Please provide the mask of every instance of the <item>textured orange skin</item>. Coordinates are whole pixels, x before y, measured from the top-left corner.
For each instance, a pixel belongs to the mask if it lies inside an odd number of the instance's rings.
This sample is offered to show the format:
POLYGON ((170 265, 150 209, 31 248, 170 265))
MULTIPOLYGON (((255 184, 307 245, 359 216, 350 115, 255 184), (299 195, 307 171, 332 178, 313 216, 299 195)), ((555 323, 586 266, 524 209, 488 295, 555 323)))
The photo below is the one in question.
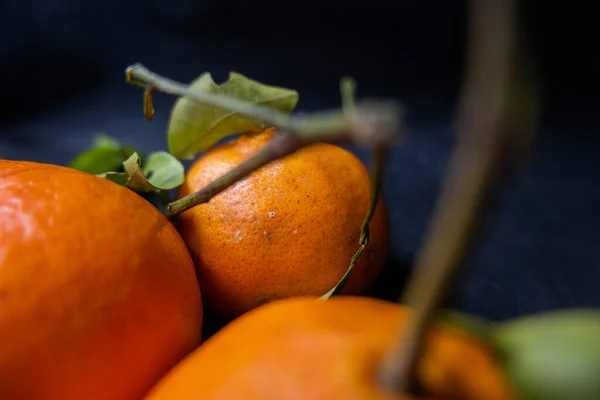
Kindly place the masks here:
POLYGON ((202 302, 192 260, 176 230, 152 205, 130 190, 103 179, 67 168, 36 163, 0 160, 0 398, 4 400, 84 400, 139 400, 161 376, 199 344, 202 324, 202 302))
MULTIPOLYGON (((371 187, 369 174, 363 163, 350 152, 331 144, 315 144, 265 166, 213 198, 209 203, 196 206, 181 215, 176 225, 196 262, 206 307, 226 318, 235 317, 271 300, 302 295, 320 296, 330 290, 341 278, 347 269, 351 258, 357 250, 361 225, 368 209, 371 187)), ((197 160, 189 170, 184 184, 180 187, 178 198, 201 189, 248 158, 265 145, 276 132, 272 128, 262 132, 243 135, 238 139, 213 148, 197 160)), ((353 271, 344 289, 344 294, 362 294, 373 282, 380 272, 389 251, 389 221, 384 202, 381 197, 370 225, 371 235, 369 244, 353 271)))
MULTIPOLYGON (((146 400, 360 400, 383 400, 402 399, 381 390, 375 380, 377 364, 386 350, 397 340, 397 331, 407 323, 408 310, 397 304, 367 297, 339 296, 322 302, 305 296, 276 301, 258 308, 238 318, 210 338, 166 375, 147 396, 146 400)), ((418 372, 419 381, 431 399, 478 400, 505 400, 512 399, 504 379, 485 346, 458 329, 439 324, 428 337, 424 350, 424 358, 418 372)))

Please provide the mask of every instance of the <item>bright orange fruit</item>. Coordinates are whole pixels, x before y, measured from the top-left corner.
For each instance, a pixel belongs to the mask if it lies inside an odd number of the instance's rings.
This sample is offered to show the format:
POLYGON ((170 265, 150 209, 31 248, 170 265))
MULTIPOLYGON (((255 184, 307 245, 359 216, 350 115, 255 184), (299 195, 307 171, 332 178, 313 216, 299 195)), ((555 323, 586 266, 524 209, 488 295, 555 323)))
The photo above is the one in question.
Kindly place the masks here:
POLYGON ((199 344, 203 317, 201 297, 192 260, 176 230, 152 205, 130 190, 106 180, 68 168, 37 163, 0 160, 0 398, 4 400, 79 400, 88 399, 125 400, 140 399, 161 376, 199 344))
MULTIPOLYGON (((397 339, 398 330, 406 325, 408 310, 397 304, 366 297, 338 296, 325 301, 302 297, 276 301, 243 315, 219 331, 173 369, 152 390, 145 400, 338 400, 397 400, 401 398, 382 390, 376 380, 376 370, 380 359, 397 339)), ((417 378, 426 395, 433 399, 474 400, 514 400, 504 376, 497 365, 492 351, 474 336, 447 324, 438 324, 429 335, 424 347, 422 361, 418 369, 417 378)))
MULTIPOLYGON (((305 147, 297 152, 263 167, 216 196, 209 203, 196 206, 182 214, 176 224, 196 262, 206 306, 219 315, 229 318, 235 317, 257 306, 272 300, 301 295, 321 296, 330 290, 346 272, 351 258, 358 249, 361 225, 366 215, 370 199, 371 183, 368 172, 363 163, 351 153, 337 146, 320 143, 305 147)), ((201 189, 251 156, 266 145, 276 132, 273 128, 257 133, 248 133, 233 141, 214 147, 199 158, 188 171, 185 182, 180 188, 178 198, 201 189)), ((357 264, 345 287, 344 294, 361 294, 371 285, 380 272, 389 251, 389 222, 384 202, 380 199, 370 225, 371 231, 370 243, 357 264)))

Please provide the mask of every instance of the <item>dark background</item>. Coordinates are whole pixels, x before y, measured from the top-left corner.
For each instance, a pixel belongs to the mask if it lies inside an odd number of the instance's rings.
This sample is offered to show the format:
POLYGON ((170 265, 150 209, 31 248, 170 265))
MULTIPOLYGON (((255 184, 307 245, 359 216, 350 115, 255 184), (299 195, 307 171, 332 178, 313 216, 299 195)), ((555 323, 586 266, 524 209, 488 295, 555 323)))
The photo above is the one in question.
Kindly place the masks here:
MULTIPOLYGON (((384 195, 390 208, 393 230, 392 262, 374 292, 389 299, 396 296, 423 236, 452 143, 451 119, 462 74, 466 19, 465 2, 380 0, 350 2, 338 0, 195 0, 143 0, 88 2, 72 0, 0 0, 0 91, 4 103, 0 116, 0 157, 64 164, 85 147, 96 133, 106 133, 132 143, 144 151, 166 148, 165 126, 174 97, 155 95, 157 113, 152 123, 143 120, 140 90, 124 83, 124 68, 138 61, 156 72, 187 83, 204 71, 210 71, 218 82, 224 80, 231 69, 266 83, 296 88, 300 93, 299 111, 339 106, 338 81, 346 73, 357 79, 360 96, 392 96, 401 99, 408 109, 409 137, 394 150, 387 175, 384 195)), ((543 112, 534 152, 521 177, 509 187, 492 218, 493 230, 486 239, 455 305, 495 320, 556 307, 600 306, 599 206, 598 103, 594 86, 597 81, 598 61, 592 57, 597 50, 596 23, 585 2, 532 1, 522 2, 544 95, 543 112)), ((352 149, 366 162, 365 152, 352 149)))

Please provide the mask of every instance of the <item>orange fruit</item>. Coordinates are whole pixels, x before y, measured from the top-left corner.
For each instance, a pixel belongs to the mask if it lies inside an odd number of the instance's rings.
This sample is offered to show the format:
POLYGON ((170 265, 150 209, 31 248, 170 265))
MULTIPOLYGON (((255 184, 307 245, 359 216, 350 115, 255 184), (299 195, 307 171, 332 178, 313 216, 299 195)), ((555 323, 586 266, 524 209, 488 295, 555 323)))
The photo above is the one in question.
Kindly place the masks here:
POLYGON ((172 225, 148 202, 130 190, 104 179, 68 168, 38 163, 0 160, 0 398, 4 400, 71 400, 93 399, 128 400, 141 398, 161 376, 199 344, 202 325, 202 301, 193 263, 184 243, 172 225))
MULTIPOLYGON (((301 400, 383 400, 402 399, 381 389, 376 380, 377 366, 384 353, 397 340, 398 330, 405 326, 408 314, 407 308, 391 302, 366 297, 338 296, 322 302, 309 297, 299 297, 276 301, 258 308, 238 318, 218 332, 170 371, 149 393, 145 400, 301 400)), ((418 382, 430 399, 475 400, 506 400, 513 399, 506 380, 497 365, 492 352, 486 345, 464 330, 440 322, 427 337, 417 375, 418 382)))
MULTIPOLYGON (((195 207, 181 214, 176 224, 196 263, 206 305, 218 316, 232 318, 272 300, 301 295, 320 296, 332 289, 346 272, 352 257, 359 248, 359 238, 370 200, 371 183, 368 171, 360 160, 347 150, 330 144, 321 143, 308 146, 288 156, 268 164, 214 197, 210 202, 195 207)), ((215 147, 203 154, 191 167, 178 193, 179 198, 203 188, 263 148, 277 132, 273 128, 261 132, 245 134, 235 140, 215 147)), ((389 223, 384 201, 380 198, 370 225, 371 235, 369 244, 347 281, 343 294, 360 294, 367 290, 379 274, 389 251, 389 223)))

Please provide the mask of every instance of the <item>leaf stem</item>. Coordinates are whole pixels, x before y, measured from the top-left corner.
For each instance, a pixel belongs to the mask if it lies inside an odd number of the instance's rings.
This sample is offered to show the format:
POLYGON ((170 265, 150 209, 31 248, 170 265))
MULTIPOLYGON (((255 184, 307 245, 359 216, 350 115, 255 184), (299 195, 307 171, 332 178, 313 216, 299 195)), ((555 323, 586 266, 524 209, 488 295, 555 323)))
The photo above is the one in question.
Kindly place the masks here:
POLYGON ((242 115, 251 118, 263 121, 270 124, 288 129, 293 129, 292 123, 288 120, 288 116, 273 109, 257 105, 231 97, 192 89, 188 86, 157 74, 151 71, 141 64, 137 63, 126 68, 126 81, 131 84, 142 87, 146 90, 152 89, 158 91, 169 94, 182 97, 187 97, 198 102, 236 111, 242 115))
POLYGON ((351 141, 359 145, 374 146, 388 145, 399 135, 402 123, 403 109, 399 103, 393 100, 380 100, 368 99, 355 105, 350 114, 347 109, 340 109, 288 116, 276 110, 254 104, 234 98, 194 89, 188 86, 161 76, 149 70, 139 63, 126 68, 126 79, 128 83, 145 88, 144 105, 145 114, 149 116, 152 109, 149 94, 157 91, 188 98, 201 103, 223 108, 255 120, 261 121, 284 132, 271 139, 272 143, 246 161, 198 192, 190 194, 170 204, 167 208, 167 217, 172 218, 197 205, 207 202, 213 197, 249 174, 274 160, 288 155, 302 147, 318 141, 351 141))
MULTIPOLYGON (((471 0, 471 16, 469 62, 458 122, 459 128, 458 143, 451 158, 449 168, 426 240, 419 252, 411 279, 400 301, 413 311, 408 329, 402 329, 396 342, 381 361, 379 371, 380 384, 386 389, 397 394, 407 393, 415 381, 415 372, 427 332, 440 305, 444 301, 464 262, 466 251, 480 226, 480 222, 484 209, 484 202, 489 196, 497 177, 502 150, 518 137, 508 129, 508 108, 515 99, 511 98, 516 61, 514 51, 514 0, 493 0, 487 1, 471 0)), ((519 120, 519 124, 529 120, 519 120)))
POLYGON ((201 190, 190 194, 168 205, 166 214, 168 218, 173 218, 193 207, 207 202, 213 197, 220 193, 236 182, 246 177, 256 170, 281 157, 283 157, 299 149, 304 144, 296 136, 286 132, 280 132, 274 136, 264 148, 258 151, 254 155, 212 182, 201 190))
POLYGON ((235 112, 247 118, 253 119, 296 135, 303 141, 310 142, 325 140, 353 140, 361 144, 366 141, 373 140, 390 142, 396 138, 399 133, 403 111, 402 107, 396 100, 376 100, 370 99, 357 104, 356 118, 351 117, 342 109, 337 109, 290 116, 268 107, 258 105, 232 97, 222 95, 194 89, 189 86, 159 75, 151 71, 141 64, 137 63, 127 67, 125 73, 127 82, 145 89, 145 110, 149 110, 148 94, 158 91, 181 97, 187 97, 194 101, 235 112), (365 133, 364 128, 369 128, 365 133))

